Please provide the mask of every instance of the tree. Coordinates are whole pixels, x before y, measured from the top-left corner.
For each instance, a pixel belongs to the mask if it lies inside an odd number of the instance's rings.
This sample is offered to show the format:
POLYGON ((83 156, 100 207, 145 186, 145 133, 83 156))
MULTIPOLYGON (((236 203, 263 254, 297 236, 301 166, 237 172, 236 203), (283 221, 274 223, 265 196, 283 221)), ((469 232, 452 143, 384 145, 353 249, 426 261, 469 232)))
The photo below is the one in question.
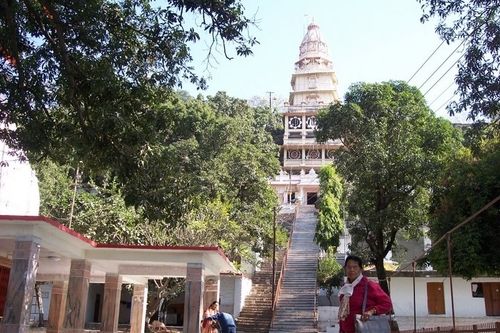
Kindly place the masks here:
MULTIPOLYGON (((263 126, 269 117, 262 109, 250 108, 245 101, 231 98, 221 93, 209 98, 180 98, 173 94, 161 104, 155 106, 158 110, 156 120, 169 124, 168 129, 154 131, 156 145, 150 145, 144 153, 147 157, 140 165, 140 172, 129 175, 129 181, 125 184, 118 182, 120 170, 93 172, 87 166, 87 159, 79 163, 81 179, 75 199, 72 228, 97 242, 129 244, 174 245, 180 244, 220 246, 232 260, 253 257, 252 251, 265 256, 270 253, 273 234, 273 208, 277 202, 277 196, 266 180, 279 171, 278 148, 274 143, 267 126, 263 126)), ((44 161, 34 164, 40 179, 43 213, 67 225, 74 185, 75 167, 44 161)))
POLYGON ((341 205, 343 189, 340 177, 336 173, 335 168, 331 165, 327 165, 320 168, 318 174, 320 182, 320 191, 318 221, 316 227, 314 239, 317 242, 321 249, 328 253, 334 253, 340 244, 340 236, 343 234, 345 226, 341 216, 341 205))
POLYGON ((185 291, 185 279, 175 278, 165 278, 162 280, 148 280, 148 296, 146 312, 146 324, 148 324, 155 320, 163 321, 165 318, 159 318, 159 308, 166 310, 169 302, 178 297, 181 293, 185 291))
MULTIPOLYGON (((429 235, 432 241, 440 239, 460 223, 464 221, 500 195, 500 174, 497 169, 500 162, 499 137, 488 138, 481 135, 474 135, 482 141, 473 143, 475 150, 463 149, 443 171, 439 184, 433 192, 432 217, 429 224, 429 235)), ((451 266, 453 273, 468 279, 481 276, 500 276, 500 228, 498 227, 499 211, 498 202, 450 234, 451 254, 451 266)), ((448 254, 447 241, 443 242, 431 250, 426 259, 434 269, 444 273, 448 273, 448 254)))
MULTIPOLYGON (((263 126, 267 132, 271 134, 275 143, 279 145, 283 144, 284 127, 282 114, 278 110, 277 106, 281 105, 287 100, 282 97, 273 97, 270 101, 268 96, 268 98, 264 98, 257 96, 255 96, 249 100, 248 103, 255 111, 258 116, 256 117, 261 120, 258 122, 258 126, 263 126)), ((280 157, 280 161, 282 161, 282 157, 280 157)))
POLYGON ((428 21, 431 17, 438 17, 439 21, 436 30, 443 40, 449 43, 455 41, 464 41, 465 49, 463 58, 458 65, 458 73, 455 80, 457 84, 460 97, 459 102, 453 102, 447 107, 451 116, 460 112, 468 112, 468 118, 474 120, 484 118, 497 121, 500 114, 499 96, 500 92, 500 78, 498 74, 498 67, 500 63, 500 22, 498 18, 500 9, 500 1, 496 0, 492 1, 471 0, 463 1, 427 0, 418 0, 422 5, 424 13, 421 19, 422 22, 428 21))
POLYGON ((460 145, 460 134, 447 120, 436 117, 426 104, 421 93, 416 89, 399 80, 377 84, 358 83, 351 86, 345 97, 345 102, 332 105, 318 114, 317 138, 321 143, 331 139, 342 139, 343 146, 335 154, 335 164, 340 175, 346 180, 347 196, 345 204, 347 216, 346 223, 352 238, 351 251, 364 258, 366 262, 374 264, 382 288, 389 293, 383 259, 392 251, 394 255, 401 251, 397 243, 398 236, 418 239, 422 235, 421 231, 427 220, 430 191, 446 157, 460 145))
POLYGON ((38 327, 44 327, 44 314, 43 301, 41 288, 41 284, 43 284, 43 282, 35 282, 34 295, 35 293, 38 312, 38 327))
POLYGON ((156 145, 154 131, 168 128, 169 124, 161 122, 162 118, 151 105, 166 99, 173 89, 181 85, 183 80, 189 80, 204 89, 207 83, 190 68, 190 44, 199 41, 202 31, 212 37, 208 58, 218 47, 227 58, 234 56, 229 46, 234 46, 236 56, 252 55, 251 47, 258 42, 246 32, 254 22, 243 14, 244 7, 239 0, 209 1, 190 0, 186 1, 169 0, 163 8, 155 8, 155 1, 108 0, 70 1, 27 0, 2 2, 0 9, 0 65, 3 73, 0 88, 1 103, 0 120, 1 124, 16 124, 16 129, 3 128, 0 137, 12 148, 26 153, 31 162, 48 156, 62 164, 71 164, 85 159, 87 168, 96 171, 106 168, 119 170, 124 182, 139 169, 149 147, 156 145))
POLYGON ((331 298, 333 296, 335 288, 339 288, 343 281, 344 273, 342 266, 338 263, 335 257, 331 255, 327 255, 319 259, 318 268, 317 281, 319 287, 325 290, 327 298, 331 306, 333 305, 331 298))
POLYGON ((76 183, 76 194, 73 201, 73 192, 75 185, 75 168, 67 165, 61 166, 47 159, 36 163, 32 163, 32 167, 36 171, 39 182, 40 200, 40 214, 48 217, 68 226, 71 213, 72 215, 71 228, 81 234, 99 243, 120 244, 144 244, 144 238, 138 225, 146 222, 138 211, 133 207, 126 206, 120 190, 111 177, 91 177, 85 170, 85 164, 81 164, 82 179, 76 183), (71 205, 74 209, 71 212, 71 205))
MULTIPOLYGON (((267 126, 262 126, 269 117, 262 109, 250 108, 245 101, 228 97, 223 93, 205 99, 201 96, 195 99, 185 95, 170 94, 162 103, 150 107, 157 109, 156 118, 141 120, 159 126, 146 135, 154 136, 155 145, 150 144, 144 151, 146 158, 138 162, 140 168, 128 176, 129 181, 124 184, 117 180, 123 169, 109 169, 96 172, 87 167, 87 159, 79 163, 81 180, 78 184, 74 204, 72 228, 97 242, 117 244, 219 246, 236 265, 242 259, 250 260, 255 259, 254 251, 265 257, 270 255, 272 248, 274 208, 278 202, 276 193, 266 181, 279 171, 278 151, 267 126)), ((42 213, 67 224, 75 181, 76 166, 60 165, 48 159, 32 164, 37 171, 40 183, 42 213)), ((172 287, 172 283, 183 284, 178 281, 151 281, 151 307, 148 311, 153 315, 161 299, 168 301, 173 290, 177 293, 180 289, 172 287)), ((286 231, 277 228, 277 247, 286 243, 286 231)))

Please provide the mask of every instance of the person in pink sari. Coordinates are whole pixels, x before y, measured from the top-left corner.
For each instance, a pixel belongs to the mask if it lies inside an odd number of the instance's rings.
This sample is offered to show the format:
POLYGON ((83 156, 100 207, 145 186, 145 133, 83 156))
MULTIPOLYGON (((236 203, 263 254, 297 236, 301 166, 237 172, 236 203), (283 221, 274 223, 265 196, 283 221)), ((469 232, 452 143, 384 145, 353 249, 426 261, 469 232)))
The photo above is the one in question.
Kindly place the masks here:
POLYGON ((218 333, 217 322, 215 321, 205 321, 204 319, 212 316, 218 313, 219 311, 218 306, 219 308, 219 304, 217 301, 213 301, 207 308, 204 312, 203 314, 202 327, 202 333, 218 333))

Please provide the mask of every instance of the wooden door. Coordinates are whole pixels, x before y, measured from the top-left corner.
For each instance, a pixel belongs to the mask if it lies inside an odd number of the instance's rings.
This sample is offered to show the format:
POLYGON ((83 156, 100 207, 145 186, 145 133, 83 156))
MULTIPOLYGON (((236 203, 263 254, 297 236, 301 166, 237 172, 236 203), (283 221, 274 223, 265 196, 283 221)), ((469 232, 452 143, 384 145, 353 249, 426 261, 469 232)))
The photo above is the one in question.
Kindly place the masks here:
POLYGON ((0 317, 4 316, 3 315, 6 298, 7 291, 10 273, 10 268, 4 266, 0 266, 0 317))
POLYGON ((500 316, 500 282, 492 282, 488 283, 484 282, 482 283, 485 302, 486 316, 500 316))
POLYGON ((443 282, 427 282, 427 292, 428 314, 445 314, 444 290, 443 282))

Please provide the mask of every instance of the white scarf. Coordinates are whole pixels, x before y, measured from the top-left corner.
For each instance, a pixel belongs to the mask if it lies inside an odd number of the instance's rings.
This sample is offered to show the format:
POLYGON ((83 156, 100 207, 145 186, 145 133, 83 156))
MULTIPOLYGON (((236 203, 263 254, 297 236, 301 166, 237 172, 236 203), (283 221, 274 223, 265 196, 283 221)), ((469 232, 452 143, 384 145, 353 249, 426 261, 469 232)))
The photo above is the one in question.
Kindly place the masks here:
POLYGON ((343 297, 339 308, 338 317, 339 320, 345 320, 345 319, 349 313, 350 309, 349 308, 349 301, 350 297, 353 293, 354 287, 360 282, 363 277, 362 273, 351 283, 350 284, 347 278, 348 277, 346 277, 343 285, 339 291, 339 298, 341 296, 340 295, 344 295, 343 297))

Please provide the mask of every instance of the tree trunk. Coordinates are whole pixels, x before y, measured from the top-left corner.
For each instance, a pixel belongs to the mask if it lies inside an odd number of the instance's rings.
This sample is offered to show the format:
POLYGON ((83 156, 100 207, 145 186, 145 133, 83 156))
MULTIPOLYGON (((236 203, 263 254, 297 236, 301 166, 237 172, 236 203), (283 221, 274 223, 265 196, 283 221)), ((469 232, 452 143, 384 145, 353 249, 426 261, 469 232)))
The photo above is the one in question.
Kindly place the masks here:
POLYGON ((376 271, 377 273, 377 277, 379 281, 379 284, 386 294, 390 296, 390 293, 387 280, 387 276, 386 271, 384 265, 384 258, 377 258, 375 264, 376 271))
POLYGON ((39 314, 38 323, 38 327, 44 327, 44 319, 43 302, 41 290, 40 285, 42 285, 38 282, 36 282, 35 285, 35 292, 37 303, 39 314))
MULTIPOLYGON (((377 259, 376 263, 375 264, 377 275, 378 281, 379 279, 379 284, 384 291, 385 291, 390 298, 390 294, 388 284, 386 271, 384 265, 384 260, 383 258, 381 259, 377 259)), ((392 332, 399 332, 399 326, 396 319, 390 321, 391 331, 392 332)), ((389 314, 394 315, 394 308, 390 310, 389 314)))

